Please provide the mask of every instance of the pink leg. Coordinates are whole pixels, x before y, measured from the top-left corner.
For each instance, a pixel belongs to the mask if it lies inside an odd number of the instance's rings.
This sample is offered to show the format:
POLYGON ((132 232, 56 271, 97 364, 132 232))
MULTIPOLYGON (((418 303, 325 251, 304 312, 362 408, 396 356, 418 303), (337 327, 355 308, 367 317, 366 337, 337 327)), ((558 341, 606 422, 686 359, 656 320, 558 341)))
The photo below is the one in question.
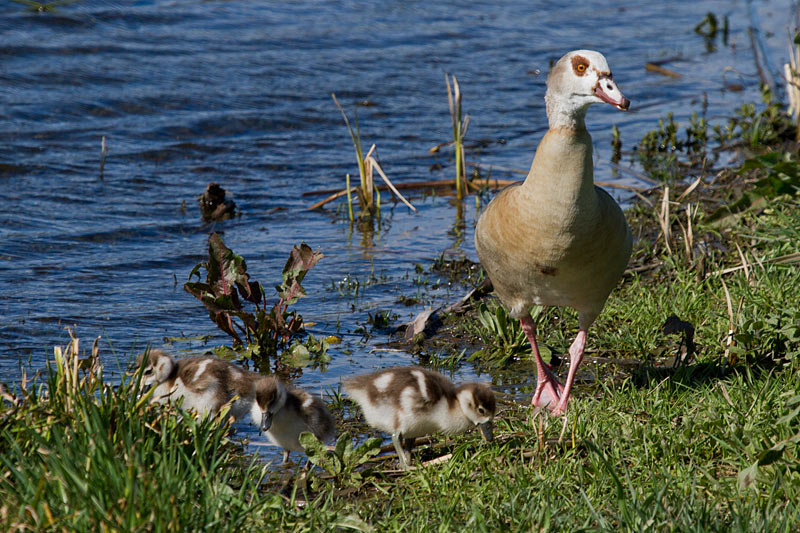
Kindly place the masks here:
POLYGON ((558 416, 562 415, 566 412, 566 408, 574 378, 578 367, 581 363, 585 348, 587 334, 586 329, 581 328, 576 337, 569 350, 570 356, 570 366, 566 383, 563 393, 557 406, 552 410, 552 414, 558 416))
POLYGON ((551 369, 541 358, 536 341, 536 326, 530 316, 526 316, 520 319, 521 326, 527 337, 531 345, 537 368, 537 385, 531 404, 537 408, 546 407, 552 410, 555 408, 557 401, 560 406, 562 392, 564 391, 564 387, 558 382, 551 369))

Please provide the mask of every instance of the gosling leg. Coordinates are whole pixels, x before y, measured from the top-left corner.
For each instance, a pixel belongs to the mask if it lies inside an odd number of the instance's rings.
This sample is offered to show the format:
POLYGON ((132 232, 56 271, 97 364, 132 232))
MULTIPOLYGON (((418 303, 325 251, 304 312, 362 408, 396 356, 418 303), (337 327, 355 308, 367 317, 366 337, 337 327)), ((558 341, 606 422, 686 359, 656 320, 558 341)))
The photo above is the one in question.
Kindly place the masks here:
POLYGON ((410 469, 410 452, 406 451, 403 447, 401 443, 403 439, 402 435, 398 433, 392 433, 392 439, 394 446, 399 458, 401 469, 406 470, 410 469))

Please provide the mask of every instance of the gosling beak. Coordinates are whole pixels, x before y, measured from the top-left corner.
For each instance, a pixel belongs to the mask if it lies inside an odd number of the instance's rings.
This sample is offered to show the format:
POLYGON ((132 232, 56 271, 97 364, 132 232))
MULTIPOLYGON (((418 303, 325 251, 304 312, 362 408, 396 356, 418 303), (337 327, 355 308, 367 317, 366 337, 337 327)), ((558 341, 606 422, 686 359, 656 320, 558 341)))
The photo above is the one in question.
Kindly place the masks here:
POLYGON ((621 92, 614 81, 611 79, 610 75, 601 75, 594 89, 594 95, 603 101, 612 105, 621 110, 625 111, 629 110, 630 102, 621 92))
POLYGON ((491 420, 484 423, 478 425, 480 431, 484 439, 488 442, 493 442, 493 423, 491 420))
POLYGON ((272 422, 273 414, 267 410, 263 412, 262 417, 260 429, 264 432, 268 431, 270 429, 272 422))

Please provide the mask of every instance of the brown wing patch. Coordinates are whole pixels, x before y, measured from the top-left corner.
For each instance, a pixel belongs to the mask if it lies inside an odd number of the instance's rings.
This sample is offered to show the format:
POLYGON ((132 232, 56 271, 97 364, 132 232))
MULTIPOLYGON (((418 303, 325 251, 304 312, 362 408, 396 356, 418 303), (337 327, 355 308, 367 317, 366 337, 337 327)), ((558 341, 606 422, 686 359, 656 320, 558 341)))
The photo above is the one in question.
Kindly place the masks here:
POLYGON ((573 71, 577 76, 581 76, 585 75, 588 69, 589 65, 589 60, 580 55, 576 55, 571 60, 573 71))

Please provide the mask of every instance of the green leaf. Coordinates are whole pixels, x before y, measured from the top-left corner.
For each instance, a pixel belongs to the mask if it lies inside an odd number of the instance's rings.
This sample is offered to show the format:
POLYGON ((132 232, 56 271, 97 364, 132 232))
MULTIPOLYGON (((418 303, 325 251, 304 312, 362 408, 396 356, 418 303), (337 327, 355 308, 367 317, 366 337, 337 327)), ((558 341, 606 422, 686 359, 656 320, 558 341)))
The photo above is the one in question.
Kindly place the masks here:
POLYGON ((352 437, 350 433, 345 431, 341 434, 336 443, 334 452, 336 456, 343 460, 345 460, 349 455, 352 450, 352 437))
POLYGON ((798 407, 788 414, 783 416, 777 420, 777 424, 781 424, 785 422, 788 422, 792 420, 797 417, 800 412, 800 406, 798 406, 798 407))
POLYGON ((299 436, 298 440, 303 448, 311 463, 314 464, 327 471, 331 471, 331 465, 328 457, 329 453, 326 446, 321 442, 310 432, 302 432, 299 436))
POLYGON ((371 458, 379 454, 382 444, 382 439, 374 437, 368 439, 355 449, 352 455, 352 460, 357 464, 362 464, 371 458))

